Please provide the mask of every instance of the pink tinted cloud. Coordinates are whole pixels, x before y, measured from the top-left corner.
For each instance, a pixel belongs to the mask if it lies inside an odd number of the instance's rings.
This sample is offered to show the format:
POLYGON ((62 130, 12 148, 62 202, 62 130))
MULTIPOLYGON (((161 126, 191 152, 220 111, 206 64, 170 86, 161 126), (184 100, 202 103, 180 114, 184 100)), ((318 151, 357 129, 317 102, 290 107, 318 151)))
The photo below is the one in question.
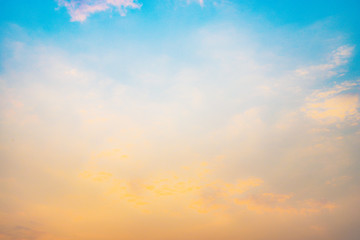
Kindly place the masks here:
POLYGON ((94 13, 98 12, 105 11, 111 8, 116 8, 119 12, 121 16, 125 16, 128 8, 136 9, 140 9, 142 5, 138 3, 133 0, 58 0, 58 5, 66 7, 71 17, 71 21, 77 21, 82 22, 86 20, 88 16, 94 13))

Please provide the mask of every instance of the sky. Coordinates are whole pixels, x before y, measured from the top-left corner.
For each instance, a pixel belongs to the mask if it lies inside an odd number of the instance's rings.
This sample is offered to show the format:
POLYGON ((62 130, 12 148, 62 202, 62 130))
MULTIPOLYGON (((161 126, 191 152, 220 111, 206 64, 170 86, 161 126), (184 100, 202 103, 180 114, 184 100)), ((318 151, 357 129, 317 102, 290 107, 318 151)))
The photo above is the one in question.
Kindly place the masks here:
POLYGON ((231 0, 0 0, 0 240, 269 240, 357 240, 360 235, 360 50, 360 3, 356 0, 307 0, 301 1, 231 0))

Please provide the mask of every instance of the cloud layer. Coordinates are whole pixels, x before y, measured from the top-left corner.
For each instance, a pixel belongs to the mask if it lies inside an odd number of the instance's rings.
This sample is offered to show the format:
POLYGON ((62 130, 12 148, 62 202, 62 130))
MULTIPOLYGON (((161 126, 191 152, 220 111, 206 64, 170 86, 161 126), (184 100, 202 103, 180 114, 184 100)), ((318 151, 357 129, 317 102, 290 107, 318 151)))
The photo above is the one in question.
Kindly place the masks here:
MULTIPOLYGON (((215 24, 170 37, 170 48, 161 42, 162 36, 151 42, 107 38, 99 50, 97 43, 88 46, 86 52, 66 50, 47 41, 8 40, 6 47, 8 51, 0 78, 0 226, 0 239, 64 240, 69 239, 83 240, 112 239, 140 240, 181 240, 188 239, 211 240, 236 239, 323 240, 356 239, 360 229, 348 224, 359 222, 360 216, 356 210, 360 203, 358 178, 360 133, 359 118, 359 80, 346 78, 347 66, 354 53, 354 46, 342 41, 333 43, 316 57, 285 54, 276 46, 263 42, 247 31, 225 24, 215 24)), ((304 41, 309 38, 305 30, 301 31, 304 41)))

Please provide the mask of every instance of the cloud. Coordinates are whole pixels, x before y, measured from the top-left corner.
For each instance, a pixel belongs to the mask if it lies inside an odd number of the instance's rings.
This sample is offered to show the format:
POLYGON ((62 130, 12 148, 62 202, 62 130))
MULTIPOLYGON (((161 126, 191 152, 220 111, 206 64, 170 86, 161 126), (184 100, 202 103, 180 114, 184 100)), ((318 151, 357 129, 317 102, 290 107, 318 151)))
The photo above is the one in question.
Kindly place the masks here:
MULTIPOLYGON (((18 225, 53 234, 53 239, 110 239, 118 238, 137 239, 218 239, 232 239, 242 235, 246 239, 291 239, 298 231, 301 235, 317 223, 314 218, 323 218, 322 226, 327 227, 335 213, 343 210, 340 198, 351 199, 352 190, 348 186, 349 182, 355 184, 357 167, 352 173, 348 163, 357 161, 358 136, 349 131, 342 141, 338 140, 342 133, 318 124, 329 118, 336 122, 356 122, 355 99, 358 85, 357 81, 350 81, 327 88, 316 89, 319 84, 303 87, 301 76, 295 74, 296 64, 283 65, 276 60, 276 51, 268 58, 263 54, 257 54, 255 47, 244 39, 250 35, 223 28, 202 29, 193 35, 175 36, 189 44, 188 48, 177 45, 186 61, 166 49, 160 54, 145 48, 126 53, 127 44, 122 45, 123 49, 115 49, 109 44, 108 55, 96 51, 84 56, 75 52, 67 53, 51 47, 17 44, 15 56, 6 59, 6 67, 0 76, 1 188, 0 224, 10 229, 18 225), (257 237, 259 226, 276 226, 271 230, 264 228, 264 237, 257 237), (337 180, 337 176, 350 176, 353 181, 337 180), (88 59, 93 59, 102 67, 92 66, 88 59), (122 66, 114 72, 105 66, 122 66), (346 140, 356 146, 352 149, 346 148, 346 140), (303 228, 298 226, 299 221, 307 225, 303 228), (291 233, 283 231, 285 224, 291 233), (293 78, 287 78, 289 72, 294 74, 293 78), (224 232, 229 233, 229 237, 223 237, 224 232), (238 222, 245 224, 240 229, 238 222)), ((334 46, 329 62, 340 65, 350 54, 334 46)), ((314 66, 322 65, 322 60, 316 59, 314 66)), ((344 204, 350 208, 359 204, 344 204)), ((305 239, 320 239, 310 235, 305 239)), ((323 80, 314 75, 315 82, 323 80)))
POLYGON ((71 21, 76 22, 83 22, 91 15, 98 12, 106 11, 110 9, 115 9, 119 12, 121 16, 125 16, 128 9, 140 9, 142 5, 138 3, 134 0, 57 0, 59 6, 63 6, 67 8, 68 12, 71 17, 71 21))
POLYGON ((347 183, 351 180, 352 180, 352 177, 348 176, 339 176, 341 177, 336 177, 331 179, 331 180, 326 181, 326 184, 330 185, 334 187, 339 186, 341 186, 347 183))
POLYGON ((339 69, 339 67, 344 65, 348 63, 349 58, 353 55, 354 48, 356 47, 348 45, 344 45, 339 47, 330 54, 326 63, 299 68, 295 70, 296 75, 302 78, 307 79, 315 79, 328 78, 342 74, 346 71, 343 69, 339 69))
MULTIPOLYGON (((125 178, 109 172, 87 170, 80 173, 79 176, 80 181, 88 181, 95 184, 94 187, 100 187, 104 189, 106 198, 112 198, 127 202, 129 204, 138 206, 141 212, 153 212, 156 214, 158 210, 154 208, 157 202, 166 199, 177 206, 177 208, 185 210, 189 208, 194 210, 199 213, 210 213, 213 211, 222 211, 230 207, 235 196, 241 195, 263 184, 263 180, 257 178, 239 179, 234 182, 226 182, 222 180, 214 180, 212 175, 200 176, 198 173, 207 168, 204 164, 171 171, 157 171, 157 175, 152 175, 135 179, 133 177, 125 178)), ((171 211, 164 204, 163 210, 171 211)))
POLYGON ((189 5, 191 2, 195 2, 199 4, 199 5, 203 7, 204 5, 204 0, 186 0, 189 5))
POLYGON ((359 101, 359 97, 358 90, 360 85, 359 80, 355 82, 345 82, 341 84, 336 85, 332 88, 320 91, 316 91, 308 98, 307 103, 303 109, 307 116, 325 124, 330 124, 344 122, 351 125, 356 125, 360 119, 360 114, 358 110, 360 105, 359 101))
POLYGON ((17 226, 11 228, 7 227, 4 228, 4 227, 0 225, 0 228, 3 234, 0 233, 0 239, 6 239, 4 240, 13 239, 24 239, 35 240, 40 239, 44 237, 46 237, 46 235, 45 233, 32 228, 30 228, 26 226, 17 225, 17 226))
POLYGON ((82 178, 86 179, 90 179, 97 182, 101 182, 106 181, 112 177, 112 175, 111 173, 103 172, 94 173, 87 171, 83 171, 79 176, 82 178))
POLYGON ((254 211, 258 213, 272 212, 276 213, 301 215, 305 215, 317 213, 334 209, 336 205, 327 201, 305 200, 292 202, 288 201, 292 198, 292 195, 288 195, 271 193, 264 193, 259 195, 253 195, 246 199, 236 199, 235 202, 240 205, 245 205, 249 210, 254 211))

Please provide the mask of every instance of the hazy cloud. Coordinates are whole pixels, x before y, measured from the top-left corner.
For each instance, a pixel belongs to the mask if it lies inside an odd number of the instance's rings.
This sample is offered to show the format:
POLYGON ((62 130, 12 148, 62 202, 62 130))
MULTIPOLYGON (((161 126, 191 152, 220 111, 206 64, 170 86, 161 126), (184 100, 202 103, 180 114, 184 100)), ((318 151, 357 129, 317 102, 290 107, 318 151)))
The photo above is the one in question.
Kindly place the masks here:
POLYGON ((353 124, 357 125, 360 120, 360 114, 358 111, 360 105, 359 100, 359 81, 354 82, 346 82, 337 85, 329 89, 321 91, 316 91, 312 96, 308 98, 308 102, 303 109, 309 117, 328 124, 347 121, 347 124, 353 124))
MULTIPOLYGON (((222 26, 206 28, 182 37, 190 42, 188 54, 199 62, 182 61, 170 53, 147 52, 146 48, 129 53, 123 50, 109 49, 110 55, 93 56, 98 64, 117 63, 121 66, 122 73, 100 70, 87 62, 89 56, 63 51, 45 44, 36 46, 19 42, 12 45, 13 54, 5 60, 7 64, 0 76, 0 128, 1 190, 0 223, 6 238, 73 239, 140 239, 161 234, 158 239, 233 239, 234 235, 250 239, 292 239, 298 233, 300 239, 330 239, 312 234, 330 228, 334 217, 348 210, 358 217, 353 209, 357 207, 359 197, 348 184, 356 182, 357 170, 353 165, 357 158, 359 136, 358 115, 358 81, 348 81, 319 88, 319 84, 303 84, 303 77, 294 71, 307 64, 296 64, 291 55, 284 61, 272 62, 280 58, 275 50, 268 56, 258 53, 249 35, 222 26), (339 123, 352 127, 351 132, 335 126, 339 123), (354 148, 346 147, 350 142, 354 148), (266 230, 260 233, 259 227, 266 230)), ((335 46, 328 52, 332 70, 346 66, 352 48, 335 46)), ((309 71, 309 75, 315 83, 335 80, 327 74, 309 71)), ((313 61, 315 66, 321 66, 326 55, 313 61)), ((337 226, 334 231, 343 232, 343 226, 337 226)))

